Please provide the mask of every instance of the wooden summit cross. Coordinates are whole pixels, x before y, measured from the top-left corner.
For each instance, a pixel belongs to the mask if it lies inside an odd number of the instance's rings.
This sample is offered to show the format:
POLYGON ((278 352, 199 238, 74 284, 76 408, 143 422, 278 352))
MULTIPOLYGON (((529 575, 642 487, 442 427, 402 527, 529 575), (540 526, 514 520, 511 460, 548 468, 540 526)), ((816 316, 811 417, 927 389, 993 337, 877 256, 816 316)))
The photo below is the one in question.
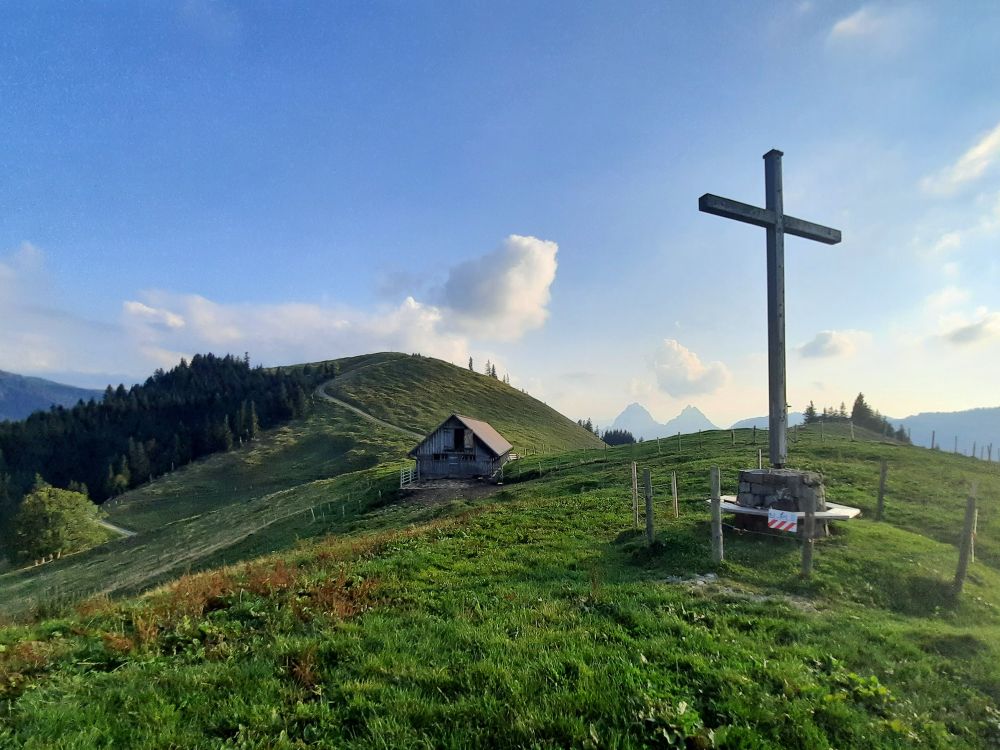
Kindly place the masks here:
POLYGON ((788 234, 833 245, 842 241, 840 231, 784 214, 781 162, 782 152, 774 148, 763 156, 765 163, 765 209, 710 194, 703 195, 698 199, 700 211, 766 228, 768 307, 769 415, 769 442, 770 462, 774 468, 784 468, 787 457, 787 421, 785 343, 784 277, 784 234, 788 234))

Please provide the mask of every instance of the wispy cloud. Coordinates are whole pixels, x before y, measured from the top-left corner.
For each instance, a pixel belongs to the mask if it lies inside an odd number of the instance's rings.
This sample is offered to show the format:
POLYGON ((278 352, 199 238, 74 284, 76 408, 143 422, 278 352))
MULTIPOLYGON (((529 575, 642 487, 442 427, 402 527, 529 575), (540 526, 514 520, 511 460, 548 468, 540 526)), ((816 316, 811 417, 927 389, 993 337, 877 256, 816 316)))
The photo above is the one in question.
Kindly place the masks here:
POLYGON ((883 57, 887 55, 894 56, 915 45, 923 26, 921 13, 912 7, 876 3, 863 6, 846 16, 839 18, 832 26, 827 36, 827 48, 832 51, 849 52, 853 60, 860 55, 883 57))
POLYGON ((1000 122, 994 128, 979 138, 976 143, 961 155, 957 161, 934 174, 923 178, 920 185, 925 192, 933 194, 949 194, 966 185, 974 182, 988 172, 1000 159, 1000 122))
POLYGON ((942 334, 945 340, 957 345, 972 344, 1000 340, 1000 312, 989 312, 982 309, 972 322, 961 324, 942 334))
POLYGON ((994 311, 981 307, 975 313, 971 320, 964 320, 959 316, 951 316, 945 324, 945 329, 940 336, 952 345, 963 346, 1000 340, 1000 312, 994 311))
POLYGON ((935 310, 940 311, 954 308, 968 300, 970 296, 968 290, 953 285, 949 285, 929 295, 925 300, 925 306, 930 310, 935 310))
POLYGON ((114 369, 124 357, 122 342, 124 332, 120 326, 90 320, 63 308, 66 296, 53 287, 46 266, 44 251, 25 241, 16 249, 0 259, 0 335, 0 369, 32 373, 56 371, 103 372, 114 369))
POLYGON ((877 33, 885 28, 887 24, 887 18, 870 6, 864 6, 853 13, 836 21, 829 34, 832 39, 867 36, 877 33))
POLYGON ((806 358, 822 358, 845 357, 854 355, 860 347, 870 342, 871 334, 865 331, 855 330, 825 330, 819 332, 809 341, 797 347, 799 355, 806 358))
POLYGON ((43 253, 28 242, 0 259, 0 313, 6 323, 0 331, 0 367, 25 372, 109 370, 142 376, 155 367, 170 367, 182 357, 209 350, 218 353, 250 351, 257 362, 274 363, 305 361, 380 350, 418 352, 461 363, 488 341, 509 341, 543 325, 548 317, 549 291, 556 274, 557 243, 512 234, 492 253, 460 263, 450 270, 445 284, 426 302, 409 295, 400 302, 363 310, 348 305, 289 302, 278 304, 222 303, 201 295, 165 290, 148 290, 122 302, 120 320, 113 326, 80 319, 59 308, 60 295, 48 285, 43 253))
POLYGON ((665 339, 653 355, 652 366, 657 382, 661 390, 675 397, 710 393, 716 391, 728 382, 731 376, 727 367, 721 361, 703 363, 697 354, 673 339, 665 339))

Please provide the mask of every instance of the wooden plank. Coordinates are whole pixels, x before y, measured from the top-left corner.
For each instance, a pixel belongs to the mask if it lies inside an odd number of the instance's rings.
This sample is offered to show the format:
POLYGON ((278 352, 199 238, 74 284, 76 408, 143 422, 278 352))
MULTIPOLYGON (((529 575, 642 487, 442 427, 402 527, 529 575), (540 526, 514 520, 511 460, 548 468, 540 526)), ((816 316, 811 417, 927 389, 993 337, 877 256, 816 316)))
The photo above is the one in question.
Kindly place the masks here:
POLYGON ((739 221, 761 227, 767 228, 775 226, 775 213, 762 208, 712 194, 706 193, 699 198, 699 211, 739 221))
POLYGON ((785 215, 783 219, 783 225, 785 233, 830 245, 839 244, 842 239, 842 232, 838 230, 794 217, 785 215))
MULTIPOLYGON (((699 211, 765 228, 775 226, 775 213, 766 209, 712 194, 704 194, 699 199, 699 211)), ((842 240, 842 232, 836 229, 788 215, 783 215, 783 229, 785 233, 830 245, 839 244, 842 240)))

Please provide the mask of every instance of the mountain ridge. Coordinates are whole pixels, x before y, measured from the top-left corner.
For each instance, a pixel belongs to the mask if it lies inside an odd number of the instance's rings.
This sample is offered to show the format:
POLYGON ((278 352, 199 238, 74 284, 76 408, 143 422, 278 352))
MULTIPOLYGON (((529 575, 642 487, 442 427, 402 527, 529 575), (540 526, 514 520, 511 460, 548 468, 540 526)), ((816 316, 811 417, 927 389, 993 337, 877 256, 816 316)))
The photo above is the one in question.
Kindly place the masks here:
POLYGON ((0 370, 0 420, 22 420, 35 411, 46 410, 53 406, 73 407, 78 401, 101 397, 103 391, 72 386, 33 376, 26 376, 11 372, 0 370))

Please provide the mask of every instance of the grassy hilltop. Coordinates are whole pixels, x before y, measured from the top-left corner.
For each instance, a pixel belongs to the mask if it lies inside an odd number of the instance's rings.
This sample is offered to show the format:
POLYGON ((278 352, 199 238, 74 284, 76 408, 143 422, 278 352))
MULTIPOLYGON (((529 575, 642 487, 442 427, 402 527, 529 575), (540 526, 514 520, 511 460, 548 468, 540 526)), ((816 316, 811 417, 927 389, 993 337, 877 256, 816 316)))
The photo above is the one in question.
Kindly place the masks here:
POLYGON ((716 568, 710 562, 707 496, 709 467, 722 466, 725 491, 732 491, 737 469, 757 462, 749 431, 711 433, 609 451, 570 451, 514 464, 502 493, 487 500, 427 506, 417 496, 333 521, 332 534, 250 562, 192 575, 136 599, 115 603, 96 598, 56 618, 0 630, 0 743, 5 747, 463 747, 990 748, 1000 744, 1000 521, 994 503, 1000 492, 998 467, 958 456, 827 432, 825 443, 808 429, 790 446, 792 464, 825 472, 831 499, 863 507, 865 518, 837 525, 837 534, 817 543, 815 575, 808 582, 798 578, 798 543, 726 530, 726 561, 716 568), (632 525, 628 465, 650 466, 657 500, 665 500, 670 471, 679 473, 681 517, 657 504, 657 542, 650 550, 632 525), (958 602, 948 592, 968 481, 978 482, 981 505, 976 561, 958 602), (880 457, 891 465, 885 522, 871 521, 880 457))
POLYGON ((296 541, 356 522, 361 514, 391 497, 400 462, 417 441, 412 432, 423 434, 453 411, 488 419, 523 450, 529 437, 538 442, 529 447, 554 451, 602 445, 597 438, 531 396, 491 378, 434 359, 395 353, 381 353, 336 360, 340 374, 330 385, 330 393, 399 428, 376 424, 334 403, 315 397, 305 417, 264 433, 259 440, 226 453, 212 455, 137 488, 105 507, 110 523, 139 533, 39 567, 0 575, 0 615, 19 615, 41 604, 93 592, 134 593, 184 573, 287 547, 296 541))
POLYGON ((436 359, 395 354, 380 354, 348 369, 327 388, 329 393, 388 422, 426 435, 453 412, 485 420, 493 426, 513 444, 516 452, 549 452, 577 448, 599 448, 604 445, 598 438, 552 408, 500 381, 436 359))

